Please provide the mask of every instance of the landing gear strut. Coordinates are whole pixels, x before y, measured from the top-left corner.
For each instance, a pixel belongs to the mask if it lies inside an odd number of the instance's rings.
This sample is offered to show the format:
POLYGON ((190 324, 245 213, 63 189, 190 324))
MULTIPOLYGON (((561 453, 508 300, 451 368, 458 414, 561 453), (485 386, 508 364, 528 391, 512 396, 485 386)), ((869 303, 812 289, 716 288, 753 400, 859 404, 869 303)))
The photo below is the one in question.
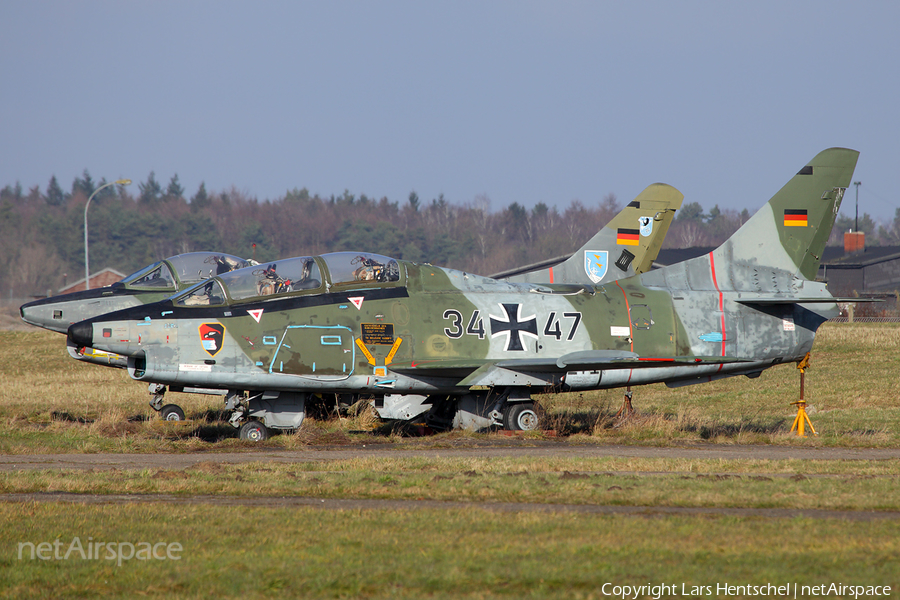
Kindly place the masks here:
POLYGON ((483 391, 471 392, 462 396, 444 396, 436 395, 427 397, 423 403, 432 405, 425 416, 426 422, 434 430, 461 429, 471 431, 484 431, 498 426, 510 431, 527 431, 536 430, 541 427, 541 418, 527 388, 504 388, 497 391, 483 391))
POLYGON ((635 411, 632 406, 632 397, 633 393, 630 386, 628 386, 625 391, 623 404, 615 416, 616 419, 623 418, 627 418, 633 415, 635 411))
POLYGON ((229 390, 224 401, 225 409, 232 412, 229 421, 232 426, 239 429, 240 440, 257 442, 266 440, 274 433, 299 429, 305 416, 306 393, 283 392, 277 391, 248 392, 240 390, 229 390))
POLYGON ((163 404, 164 396, 167 390, 166 386, 159 384, 149 384, 149 392, 151 395, 151 399, 149 403, 152 408, 159 413, 161 418, 166 421, 185 421, 185 414, 182 408, 175 404, 163 404))

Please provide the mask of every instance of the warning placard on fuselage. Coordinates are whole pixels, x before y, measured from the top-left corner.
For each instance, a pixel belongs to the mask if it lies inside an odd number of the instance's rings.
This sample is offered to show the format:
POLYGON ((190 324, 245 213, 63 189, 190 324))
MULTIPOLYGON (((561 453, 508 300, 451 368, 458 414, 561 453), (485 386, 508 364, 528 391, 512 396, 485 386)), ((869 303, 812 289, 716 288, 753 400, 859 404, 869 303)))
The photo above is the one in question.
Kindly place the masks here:
POLYGON ((362 339, 364 344, 371 344, 392 345, 394 342, 394 325, 391 323, 361 323, 362 339))

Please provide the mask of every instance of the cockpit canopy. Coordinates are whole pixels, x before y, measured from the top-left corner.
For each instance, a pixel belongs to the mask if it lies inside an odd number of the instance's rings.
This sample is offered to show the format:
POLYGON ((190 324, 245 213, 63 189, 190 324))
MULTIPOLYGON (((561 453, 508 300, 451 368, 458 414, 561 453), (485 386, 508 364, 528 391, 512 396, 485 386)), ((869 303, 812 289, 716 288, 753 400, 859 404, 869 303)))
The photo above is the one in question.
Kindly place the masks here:
POLYGON ((328 269, 332 285, 352 284, 360 282, 374 282, 383 283, 399 281, 400 275, 398 262, 391 258, 376 254, 363 254, 352 252, 338 252, 321 255, 328 269))
POLYGON ((241 258, 227 254, 203 252, 196 252, 177 255, 152 264, 126 277, 119 282, 129 288, 175 289, 180 285, 189 285, 214 276, 250 266, 250 262, 241 258))
POLYGON ((396 282, 400 280, 399 264, 396 260, 377 254, 345 252, 338 252, 315 257, 299 257, 280 260, 223 273, 214 279, 202 282, 174 299, 177 306, 191 306, 224 304, 228 296, 234 301, 312 290, 324 291, 325 285, 332 286, 368 285, 396 282), (327 274, 324 278, 320 264, 324 264, 327 274))
POLYGON ((252 268, 235 271, 220 276, 220 280, 224 283, 232 300, 236 301, 258 296, 267 296, 286 293, 301 290, 317 289, 322 286, 322 278, 319 266, 312 257, 299 257, 260 264, 252 268))

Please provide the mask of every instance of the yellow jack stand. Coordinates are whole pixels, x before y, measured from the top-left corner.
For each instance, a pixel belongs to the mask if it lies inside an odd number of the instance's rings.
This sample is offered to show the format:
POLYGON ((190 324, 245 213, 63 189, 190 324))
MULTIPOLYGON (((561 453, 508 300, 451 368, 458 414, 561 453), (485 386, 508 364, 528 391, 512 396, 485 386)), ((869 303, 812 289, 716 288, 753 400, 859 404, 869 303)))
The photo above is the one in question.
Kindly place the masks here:
POLYGON ((805 408, 807 403, 804 398, 805 384, 805 371, 809 366, 810 355, 808 352, 803 359, 798 363, 797 367, 800 371, 800 397, 799 401, 790 404, 798 406, 798 413, 794 420, 791 430, 792 433, 796 428, 799 437, 806 437, 805 430, 806 424, 814 435, 818 435, 813 426, 806 412, 805 408))

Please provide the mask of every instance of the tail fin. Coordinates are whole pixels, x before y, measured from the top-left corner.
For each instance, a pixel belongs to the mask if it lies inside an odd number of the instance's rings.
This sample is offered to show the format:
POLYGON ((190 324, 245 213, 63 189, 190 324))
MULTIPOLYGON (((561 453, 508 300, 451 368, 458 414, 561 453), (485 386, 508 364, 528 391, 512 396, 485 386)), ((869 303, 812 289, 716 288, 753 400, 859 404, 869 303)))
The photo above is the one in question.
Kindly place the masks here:
POLYGON ((821 152, 804 167, 761 209, 723 244, 720 250, 736 264, 744 263, 786 269, 811 281, 815 278, 824 248, 829 237, 845 190, 850 185, 859 154, 856 150, 832 148, 821 152))
POLYGON ((656 182, 644 190, 581 248, 560 265, 508 277, 508 281, 538 283, 561 283, 595 285, 612 281, 648 271, 659 252, 676 210, 681 207, 683 196, 675 187, 656 182))

